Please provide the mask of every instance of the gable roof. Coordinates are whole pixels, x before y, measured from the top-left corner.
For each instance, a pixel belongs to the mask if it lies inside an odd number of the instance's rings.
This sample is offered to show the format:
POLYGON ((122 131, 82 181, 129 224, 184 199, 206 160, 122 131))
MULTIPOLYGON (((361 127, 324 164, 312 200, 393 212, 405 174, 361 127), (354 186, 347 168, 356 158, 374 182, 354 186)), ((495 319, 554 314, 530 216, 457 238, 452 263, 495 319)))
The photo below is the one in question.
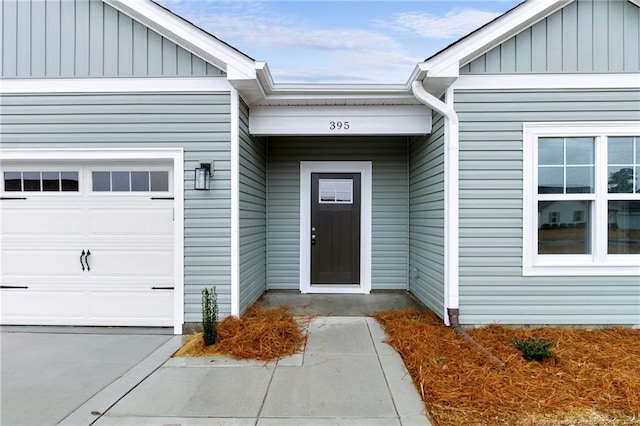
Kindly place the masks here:
POLYGON ((480 56, 509 39, 530 26, 552 14, 575 0, 527 0, 508 11, 487 24, 460 39, 417 65, 409 79, 410 82, 417 80, 425 80, 427 90, 438 97, 449 85, 455 81, 459 75, 460 67, 480 56))
MULTIPOLYGON (((458 78, 460 67, 479 57, 524 30, 576 0, 527 0, 480 28, 465 36, 417 65, 405 84, 275 84, 266 63, 256 61, 238 50, 151 0, 102 0, 107 4, 126 14, 199 57, 226 72, 228 81, 241 93, 248 104, 275 105, 315 104, 319 105, 344 104, 345 99, 357 104, 413 104, 411 86, 414 81, 425 80, 425 88, 434 95, 439 96, 458 78)), ((627 0, 636 5, 640 5, 640 0, 627 0)))
POLYGON ((255 79, 255 61, 247 55, 158 4, 150 0, 102 0, 108 5, 122 12, 180 46, 227 73, 229 80, 240 79, 255 79))

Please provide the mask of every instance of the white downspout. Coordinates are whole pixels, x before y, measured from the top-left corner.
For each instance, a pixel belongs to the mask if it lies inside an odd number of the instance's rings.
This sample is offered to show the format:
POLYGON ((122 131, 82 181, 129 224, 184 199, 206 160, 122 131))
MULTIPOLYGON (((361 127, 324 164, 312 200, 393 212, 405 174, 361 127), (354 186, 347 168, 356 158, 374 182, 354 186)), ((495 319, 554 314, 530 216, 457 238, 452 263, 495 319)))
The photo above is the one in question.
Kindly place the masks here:
POLYGON ((412 81, 412 92, 418 100, 444 116, 445 122, 444 144, 445 148, 444 157, 444 201, 445 205, 444 232, 445 267, 444 274, 444 309, 443 316, 446 325, 451 325, 450 314, 455 313, 456 323, 459 306, 459 168, 459 121, 457 113, 453 108, 453 89, 446 90, 446 104, 429 93, 424 89, 423 81, 412 81))

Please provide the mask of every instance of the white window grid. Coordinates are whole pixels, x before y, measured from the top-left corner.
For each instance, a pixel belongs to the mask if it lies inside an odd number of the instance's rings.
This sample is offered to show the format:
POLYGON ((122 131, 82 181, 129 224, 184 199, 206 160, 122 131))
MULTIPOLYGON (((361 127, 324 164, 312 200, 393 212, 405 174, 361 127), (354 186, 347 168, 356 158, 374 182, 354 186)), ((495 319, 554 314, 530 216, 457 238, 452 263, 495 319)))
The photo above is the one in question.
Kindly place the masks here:
POLYGON ((524 123, 523 128, 524 142, 523 169, 523 209, 524 213, 523 234, 523 275, 633 275, 640 276, 640 255, 632 254, 607 254, 609 213, 608 202, 618 200, 624 201, 640 200, 640 193, 608 193, 608 155, 606 142, 609 137, 622 136, 637 137, 640 133, 640 122, 555 122, 553 123, 524 123), (546 194, 538 194, 538 160, 537 143, 539 138, 595 137, 595 152, 594 189, 593 193, 546 194), (592 254, 548 254, 538 255, 538 201, 590 201, 590 212, 592 231, 590 235, 592 248, 592 254))

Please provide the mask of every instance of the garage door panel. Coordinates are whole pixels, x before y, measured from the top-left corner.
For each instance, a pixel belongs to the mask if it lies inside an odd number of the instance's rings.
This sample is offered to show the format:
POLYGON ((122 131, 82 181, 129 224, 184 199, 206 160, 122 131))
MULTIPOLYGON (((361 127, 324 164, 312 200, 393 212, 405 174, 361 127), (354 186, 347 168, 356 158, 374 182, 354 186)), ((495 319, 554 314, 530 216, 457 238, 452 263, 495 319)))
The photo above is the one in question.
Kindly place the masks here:
POLYGON ((24 290, 3 289, 1 293, 2 297, 2 310, 3 324, 45 324, 47 319, 57 324, 63 324, 72 319, 81 320, 87 316, 87 293, 82 291, 68 291, 57 289, 53 290, 37 290, 31 288, 24 290))
POLYGON ((26 249, 20 250, 12 250, 8 249, 2 251, 2 269, 3 277, 12 276, 22 276, 26 275, 39 277, 52 275, 79 276, 83 273, 80 260, 81 254, 81 250, 67 250, 63 251, 43 250, 26 249))
POLYGON ((91 293, 91 309, 92 317, 97 320, 111 319, 126 320, 133 323, 134 322, 154 320, 159 323, 155 325, 171 325, 173 316, 173 291, 168 290, 161 290, 157 291, 129 291, 125 292, 113 291, 96 291, 91 293))
POLYGON ((89 262, 91 269, 91 275, 95 277, 118 277, 147 276, 156 276, 165 277, 173 275, 173 252, 169 250, 163 251, 146 251, 116 250, 108 251, 95 249, 97 250, 91 250, 91 256, 89 256, 89 262))
POLYGON ((173 234, 173 209, 156 210, 152 209, 139 209, 127 208, 126 210, 104 209, 91 209, 89 212, 89 218, 90 236, 107 236, 111 237, 124 236, 130 237, 135 236, 169 236, 173 234))
POLYGON ((83 209, 65 209, 49 207, 40 203, 19 208, 9 208, 3 207, 2 212, 2 225, 1 229, 2 235, 13 236, 36 236, 41 238, 44 236, 55 236, 59 235, 68 237, 71 236, 81 237, 85 232, 85 219, 83 209))

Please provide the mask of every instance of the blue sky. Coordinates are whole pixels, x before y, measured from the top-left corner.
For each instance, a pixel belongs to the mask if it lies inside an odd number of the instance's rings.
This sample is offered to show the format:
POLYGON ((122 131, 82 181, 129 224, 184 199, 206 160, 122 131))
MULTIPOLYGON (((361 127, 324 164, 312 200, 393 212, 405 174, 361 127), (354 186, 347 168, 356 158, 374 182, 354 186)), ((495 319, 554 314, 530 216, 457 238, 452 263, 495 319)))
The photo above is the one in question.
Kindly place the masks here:
POLYGON ((276 83, 405 83, 415 64, 424 59, 518 4, 519 0, 479 1, 450 0, 378 1, 353 0, 347 1, 326 1, 182 0, 155 0, 160 4, 257 60, 267 62, 276 83))

